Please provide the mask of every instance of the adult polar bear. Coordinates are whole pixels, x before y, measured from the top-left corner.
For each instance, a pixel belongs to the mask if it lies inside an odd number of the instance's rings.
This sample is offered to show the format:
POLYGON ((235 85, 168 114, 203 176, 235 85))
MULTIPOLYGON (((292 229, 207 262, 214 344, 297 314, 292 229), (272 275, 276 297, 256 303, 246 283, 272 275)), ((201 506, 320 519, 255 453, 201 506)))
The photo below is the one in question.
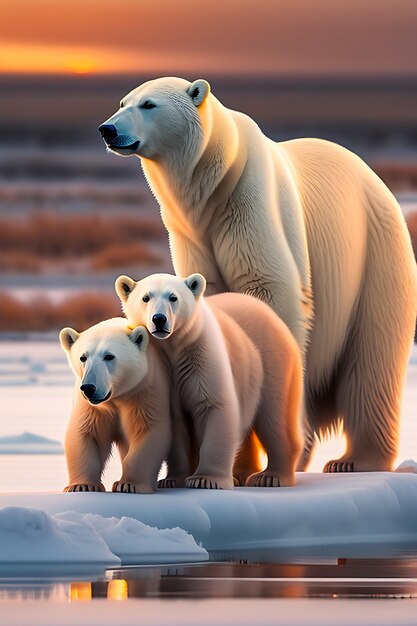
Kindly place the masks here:
POLYGON ((210 91, 210 85, 202 79, 192 83, 178 78, 160 78, 143 84, 123 98, 119 110, 99 128, 108 148, 119 155, 140 157, 144 174, 161 208, 161 216, 168 231, 174 269, 179 276, 199 272, 207 278, 208 294, 230 291, 252 294, 268 303, 289 326, 305 355, 307 417, 306 442, 300 468, 307 466, 314 441, 313 433, 322 433, 342 419, 348 447, 341 459, 327 463, 326 471, 391 470, 397 451, 401 400, 406 367, 415 324, 417 304, 416 271, 410 241, 399 206, 387 187, 360 158, 338 145, 318 139, 298 139, 277 144, 264 136, 255 122, 246 115, 225 108, 210 91))

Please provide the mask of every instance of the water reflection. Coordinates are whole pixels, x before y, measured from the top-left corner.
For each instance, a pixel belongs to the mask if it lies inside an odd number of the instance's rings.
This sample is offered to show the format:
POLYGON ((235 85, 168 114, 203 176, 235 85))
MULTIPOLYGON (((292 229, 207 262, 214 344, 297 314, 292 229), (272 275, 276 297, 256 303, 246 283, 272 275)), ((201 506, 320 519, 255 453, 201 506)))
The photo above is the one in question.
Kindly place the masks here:
POLYGON ((152 566, 125 568, 108 571, 105 578, 88 581, 55 581, 45 582, 13 580, 0 582, 0 600, 50 599, 73 602, 90 601, 98 598, 116 601, 123 601, 133 598, 293 598, 320 597, 335 598, 344 597, 417 597, 417 560, 413 558, 401 559, 340 559, 332 563, 292 564, 276 564, 214 563, 171 566, 152 566))

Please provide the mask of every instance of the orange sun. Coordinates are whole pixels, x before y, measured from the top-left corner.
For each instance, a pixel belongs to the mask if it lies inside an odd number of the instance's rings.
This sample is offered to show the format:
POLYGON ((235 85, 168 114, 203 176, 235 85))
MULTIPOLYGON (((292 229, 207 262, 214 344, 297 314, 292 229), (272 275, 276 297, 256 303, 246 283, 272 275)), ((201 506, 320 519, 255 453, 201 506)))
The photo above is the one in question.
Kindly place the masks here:
POLYGON ((79 58, 75 57, 68 60, 66 64, 68 71, 74 74, 80 75, 92 73, 91 72, 96 69, 96 63, 91 59, 79 57, 79 58))

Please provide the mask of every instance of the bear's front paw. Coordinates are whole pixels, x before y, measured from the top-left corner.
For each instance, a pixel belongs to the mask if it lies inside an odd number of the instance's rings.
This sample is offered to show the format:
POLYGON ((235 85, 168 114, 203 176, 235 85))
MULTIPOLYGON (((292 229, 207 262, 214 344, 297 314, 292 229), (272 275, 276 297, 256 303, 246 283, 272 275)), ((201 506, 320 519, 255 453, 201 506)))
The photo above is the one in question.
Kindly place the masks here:
POLYGON ((234 484, 233 477, 229 478, 213 476, 197 475, 193 475, 186 479, 185 484, 186 488, 207 489, 233 489, 234 484))
POLYGON ((150 486, 142 484, 124 481, 120 480, 121 481, 116 481, 113 485, 112 490, 113 492, 124 493, 136 494, 143 493, 153 493, 154 490, 150 486))
POLYGON ((104 485, 101 483, 78 483, 69 485, 64 488, 64 492, 68 493, 69 492, 106 492, 104 485))

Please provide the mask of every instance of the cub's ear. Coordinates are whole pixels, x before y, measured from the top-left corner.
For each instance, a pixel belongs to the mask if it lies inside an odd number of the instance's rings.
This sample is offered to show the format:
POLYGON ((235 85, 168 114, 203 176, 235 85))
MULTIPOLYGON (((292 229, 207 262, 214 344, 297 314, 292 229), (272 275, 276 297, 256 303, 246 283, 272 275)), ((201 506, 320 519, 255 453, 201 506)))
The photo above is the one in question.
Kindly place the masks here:
POLYGON ((136 285, 136 281, 126 275, 122 275, 117 278, 115 282, 115 290, 123 304, 125 303, 136 285))
POLYGON ((130 340, 139 347, 140 351, 145 352, 148 346, 149 342, 149 336, 147 331, 145 327, 141 326, 136 326, 132 331, 129 336, 130 340))
POLYGON ((192 292, 196 300, 197 299, 204 294, 206 287, 206 282, 205 278, 200 274, 196 273, 187 277, 184 281, 187 286, 192 292))
POLYGON ((69 352, 72 346, 79 337, 79 333, 70 327, 66 327, 60 331, 59 338, 61 346, 65 351, 69 352))
POLYGON ((210 85, 207 81, 202 79, 198 79, 191 84, 187 91, 192 99, 194 106, 198 107, 202 104, 209 94, 211 89, 210 90, 210 85))

